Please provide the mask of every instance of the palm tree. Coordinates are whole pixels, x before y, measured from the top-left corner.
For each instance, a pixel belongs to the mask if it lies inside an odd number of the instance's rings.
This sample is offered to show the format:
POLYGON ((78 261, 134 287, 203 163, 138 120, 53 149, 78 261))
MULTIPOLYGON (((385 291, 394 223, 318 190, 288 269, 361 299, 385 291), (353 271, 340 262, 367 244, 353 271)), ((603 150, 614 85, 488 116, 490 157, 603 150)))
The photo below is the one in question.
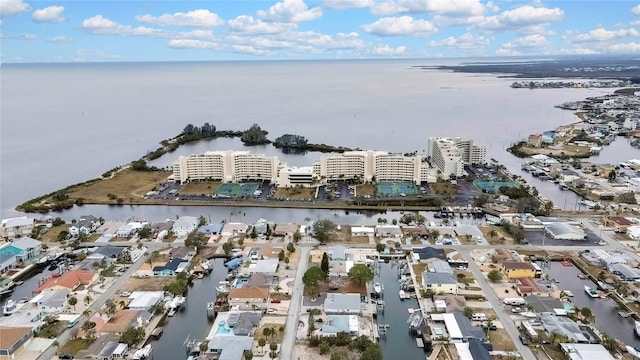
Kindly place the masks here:
POLYGON ((439 231, 436 229, 434 229, 430 231, 429 234, 432 240, 436 240, 440 235, 439 231))
POLYGON ((495 229, 491 229, 488 233, 489 237, 492 239, 494 239, 497 235, 498 237, 498 234, 496 230, 495 229))
POLYGON ((74 312, 75 310, 75 305, 77 304, 78 300, 75 296, 73 296, 68 299, 68 301, 69 305, 73 306, 74 312))
POLYGON ((93 300, 91 296, 87 294, 84 299, 84 304, 88 306, 91 302, 93 300))

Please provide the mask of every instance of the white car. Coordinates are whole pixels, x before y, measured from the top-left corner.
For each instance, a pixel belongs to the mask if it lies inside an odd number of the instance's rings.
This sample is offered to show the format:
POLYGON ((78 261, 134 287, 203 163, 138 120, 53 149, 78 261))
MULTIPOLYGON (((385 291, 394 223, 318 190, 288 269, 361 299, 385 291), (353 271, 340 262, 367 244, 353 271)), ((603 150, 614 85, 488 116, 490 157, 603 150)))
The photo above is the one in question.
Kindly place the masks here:
POLYGON ((266 314, 276 314, 278 310, 274 308, 270 308, 266 309, 266 314))
POLYGON ((130 292, 126 291, 123 292, 119 295, 122 297, 128 297, 132 294, 130 292))

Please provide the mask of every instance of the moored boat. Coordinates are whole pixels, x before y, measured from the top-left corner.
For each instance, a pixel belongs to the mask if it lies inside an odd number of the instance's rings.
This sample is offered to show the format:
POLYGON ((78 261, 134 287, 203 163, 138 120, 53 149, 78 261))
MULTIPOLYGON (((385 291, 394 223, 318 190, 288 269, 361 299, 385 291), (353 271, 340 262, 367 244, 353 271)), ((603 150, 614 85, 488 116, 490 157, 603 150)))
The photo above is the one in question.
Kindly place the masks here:
POLYGON ((598 298, 599 296, 598 292, 593 288, 590 287, 586 285, 584 287, 586 294, 593 298, 598 298))
POLYGON ((640 321, 635 321, 634 324, 634 330, 636 335, 639 336, 640 336, 640 321))
POLYGON ((379 282, 375 282, 373 286, 373 288, 376 293, 380 293, 382 291, 382 287, 380 283, 379 282))

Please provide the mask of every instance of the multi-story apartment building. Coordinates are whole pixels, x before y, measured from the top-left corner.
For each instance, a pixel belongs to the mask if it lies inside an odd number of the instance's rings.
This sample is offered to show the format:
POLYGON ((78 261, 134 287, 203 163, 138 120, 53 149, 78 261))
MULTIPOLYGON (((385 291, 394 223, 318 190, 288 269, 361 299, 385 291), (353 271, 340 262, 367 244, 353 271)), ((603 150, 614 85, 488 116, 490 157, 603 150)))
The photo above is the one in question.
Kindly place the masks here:
POLYGON ((428 139, 427 154, 432 165, 438 169, 443 177, 453 175, 457 177, 464 175, 464 165, 485 163, 486 159, 486 146, 473 144, 473 140, 463 140, 460 138, 439 138, 433 137, 428 139))
POLYGON ((209 151, 202 154, 196 154, 188 156, 181 156, 172 165, 174 181, 184 183, 192 181, 207 180, 214 180, 226 182, 236 182, 248 180, 269 181, 273 182, 277 179, 279 162, 277 157, 270 157, 260 154, 252 154, 248 151, 229 151, 209 151))

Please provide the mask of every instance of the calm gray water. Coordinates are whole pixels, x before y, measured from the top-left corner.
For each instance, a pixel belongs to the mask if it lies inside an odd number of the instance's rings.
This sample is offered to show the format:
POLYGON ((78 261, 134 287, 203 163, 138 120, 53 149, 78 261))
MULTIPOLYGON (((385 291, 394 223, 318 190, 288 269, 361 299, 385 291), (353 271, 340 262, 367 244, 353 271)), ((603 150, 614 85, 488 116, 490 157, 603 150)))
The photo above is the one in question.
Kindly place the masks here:
MULTIPOLYGON (((176 135, 188 123, 199 125, 207 121, 221 129, 243 130, 256 123, 269 132, 270 139, 286 133, 302 134, 312 142, 397 152, 424 151, 429 136, 458 136, 471 138, 488 146, 488 155, 517 170, 520 162, 504 151, 511 143, 532 133, 574 121, 576 117, 569 112, 552 107, 558 103, 608 93, 609 89, 556 89, 542 90, 510 89, 511 80, 489 74, 467 74, 415 69, 414 65, 437 65, 451 60, 397 60, 392 61, 312 61, 278 62, 166 63, 3 65, 0 71, 0 88, 2 95, 0 144, 0 196, 2 217, 16 216, 15 205, 27 199, 88 179, 98 177, 105 171, 128 162, 157 147, 159 141, 176 135)), ((314 155, 301 157, 285 157, 289 163, 308 165, 319 156, 314 155)), ((234 147, 223 140, 209 144, 214 149, 243 148, 238 142, 234 147)), ((185 150, 198 153, 207 149, 204 144, 198 144, 185 150)), ((161 162, 169 165, 176 156, 174 152, 161 162)), ((259 152, 271 151, 256 147, 259 152)))
POLYGON ((595 325, 601 332, 605 332, 621 340, 624 344, 636 347, 640 346, 640 338, 635 336, 633 318, 624 319, 617 314, 619 310, 615 301, 611 299, 592 298, 587 295, 584 290, 585 285, 593 286, 593 282, 586 280, 581 280, 576 276, 581 272, 574 266, 568 267, 562 266, 560 262, 551 262, 551 267, 549 271, 550 276, 559 281, 559 288, 565 290, 569 290, 575 295, 571 299, 574 304, 580 308, 589 307, 595 316, 595 325))

